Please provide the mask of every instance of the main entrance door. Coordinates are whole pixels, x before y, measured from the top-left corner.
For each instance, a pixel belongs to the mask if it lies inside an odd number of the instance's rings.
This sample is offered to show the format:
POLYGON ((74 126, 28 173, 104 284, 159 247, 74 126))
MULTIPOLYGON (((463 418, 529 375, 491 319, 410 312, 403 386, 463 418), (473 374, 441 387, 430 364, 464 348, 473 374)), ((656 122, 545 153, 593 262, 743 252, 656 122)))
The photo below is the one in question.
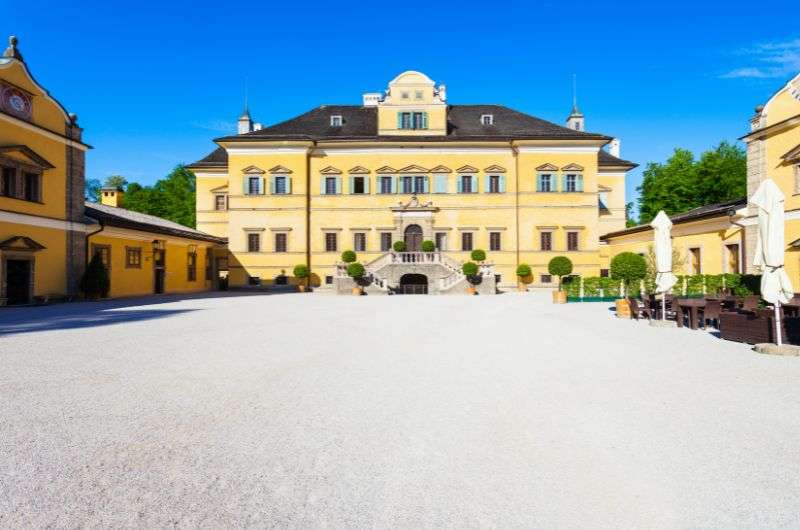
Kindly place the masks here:
POLYGON ((422 229, 419 225, 413 224, 406 227, 404 234, 404 239, 406 246, 406 252, 417 252, 421 251, 422 235, 422 229))
POLYGON ((400 285, 399 294, 428 294, 428 280, 426 276, 422 274, 416 274, 410 273, 408 274, 404 274, 400 279, 400 285))
POLYGON ((7 303, 10 305, 25 304, 30 302, 31 296, 31 287, 30 283, 31 279, 31 260, 16 260, 10 259, 6 261, 6 283, 7 303))
POLYGON ((155 249, 154 252, 154 291, 156 294, 160 294, 164 293, 165 287, 165 250, 155 249))

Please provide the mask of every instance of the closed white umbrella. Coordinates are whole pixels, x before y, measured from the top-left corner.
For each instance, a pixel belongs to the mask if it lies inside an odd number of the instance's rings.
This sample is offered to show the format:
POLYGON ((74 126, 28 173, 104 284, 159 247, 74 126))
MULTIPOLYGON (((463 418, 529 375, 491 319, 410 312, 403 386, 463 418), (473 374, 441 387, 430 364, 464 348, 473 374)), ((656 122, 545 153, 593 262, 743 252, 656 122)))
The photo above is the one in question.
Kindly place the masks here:
POLYGON ((662 294, 662 320, 665 320, 666 308, 666 293, 674 286, 677 281, 677 277, 672 273, 672 251, 671 228, 674 225, 662 209, 652 221, 650 225, 654 231, 654 246, 656 270, 656 276, 655 280, 656 288, 656 292, 662 294))
POLYGON ((784 205, 785 197, 773 180, 767 178, 759 186, 754 195, 750 199, 750 203, 758 208, 758 232, 753 265, 762 269, 761 286, 761 297, 768 302, 774 304, 775 310, 776 335, 778 347, 782 344, 780 320, 780 305, 788 302, 793 297, 793 287, 784 267, 784 205))

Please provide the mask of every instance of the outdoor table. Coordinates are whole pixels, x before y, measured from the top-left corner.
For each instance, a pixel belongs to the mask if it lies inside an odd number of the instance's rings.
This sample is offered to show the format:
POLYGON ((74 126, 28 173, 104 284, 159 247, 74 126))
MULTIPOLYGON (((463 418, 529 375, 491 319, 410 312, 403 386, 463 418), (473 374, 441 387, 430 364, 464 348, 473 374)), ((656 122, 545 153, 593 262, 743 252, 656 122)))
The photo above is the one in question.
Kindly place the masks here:
POLYGON ((698 316, 699 308, 704 308, 706 305, 706 300, 699 298, 679 298, 674 302, 677 307, 676 316, 676 320, 678 327, 683 327, 683 317, 684 311, 689 311, 689 327, 692 329, 698 329, 699 325, 698 316))

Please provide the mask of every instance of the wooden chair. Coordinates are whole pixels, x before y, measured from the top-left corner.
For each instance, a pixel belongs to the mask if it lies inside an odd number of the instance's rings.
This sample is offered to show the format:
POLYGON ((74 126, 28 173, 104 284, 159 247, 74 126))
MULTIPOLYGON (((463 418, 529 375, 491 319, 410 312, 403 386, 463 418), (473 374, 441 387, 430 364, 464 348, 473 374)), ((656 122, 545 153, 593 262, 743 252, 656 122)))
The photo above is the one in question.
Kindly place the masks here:
POLYGON ((631 310, 631 314, 635 320, 639 320, 640 317, 646 317, 649 321, 652 317, 650 308, 640 306, 638 302, 635 298, 631 297, 627 297, 628 302, 631 310))

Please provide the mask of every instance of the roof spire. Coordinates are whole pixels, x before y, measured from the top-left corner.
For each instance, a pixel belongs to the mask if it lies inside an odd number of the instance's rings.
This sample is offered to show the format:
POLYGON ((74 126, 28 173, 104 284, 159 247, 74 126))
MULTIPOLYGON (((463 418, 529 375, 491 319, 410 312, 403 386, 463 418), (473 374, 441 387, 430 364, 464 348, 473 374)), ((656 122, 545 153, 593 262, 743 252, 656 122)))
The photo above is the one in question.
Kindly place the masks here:
POLYGON ((576 74, 573 74, 572 78, 573 104, 571 115, 574 116, 583 116, 579 109, 577 103, 577 97, 576 78, 576 74))
POLYGON ((12 35, 8 38, 9 45, 4 52, 3 55, 4 58, 12 58, 23 62, 23 58, 17 47, 18 40, 17 37, 12 35))
POLYGON ((248 99, 248 85, 247 78, 245 78, 244 95, 244 108, 240 119, 250 119, 248 99))

